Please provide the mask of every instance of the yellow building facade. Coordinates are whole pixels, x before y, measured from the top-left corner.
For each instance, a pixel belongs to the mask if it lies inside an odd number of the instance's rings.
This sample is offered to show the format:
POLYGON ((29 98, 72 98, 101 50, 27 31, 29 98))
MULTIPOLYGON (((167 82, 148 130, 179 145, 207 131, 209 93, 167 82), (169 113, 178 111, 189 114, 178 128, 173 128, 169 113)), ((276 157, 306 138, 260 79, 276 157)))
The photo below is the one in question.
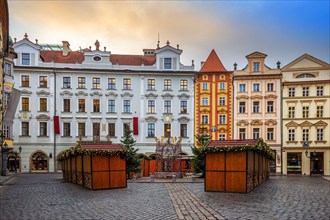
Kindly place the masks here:
POLYGON ((327 63, 307 54, 305 54, 283 67, 283 94, 282 98, 283 112, 283 121, 282 125, 283 133, 283 174, 293 174, 312 175, 317 174, 326 175, 330 175, 330 79, 330 65, 327 63))

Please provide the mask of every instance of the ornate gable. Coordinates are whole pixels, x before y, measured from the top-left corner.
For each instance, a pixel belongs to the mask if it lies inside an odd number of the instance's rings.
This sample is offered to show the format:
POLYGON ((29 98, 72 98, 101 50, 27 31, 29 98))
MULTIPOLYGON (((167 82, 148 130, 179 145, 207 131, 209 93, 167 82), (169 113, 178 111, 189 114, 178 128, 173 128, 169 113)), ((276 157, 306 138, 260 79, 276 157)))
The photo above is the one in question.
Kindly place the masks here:
POLYGON ((290 63, 283 67, 282 71, 302 70, 315 70, 326 69, 330 69, 330 65, 327 63, 310 55, 306 53, 296 59, 290 63))
POLYGON ((102 96, 103 94, 101 92, 97 91, 92 91, 94 92, 90 93, 90 96, 102 96))
POLYGON ((251 125, 258 126, 264 124, 259 120, 253 120, 251 123, 251 125))
POLYGON ((236 125, 241 126, 248 126, 249 124, 246 120, 242 120, 236 123, 238 124, 236 125))
POLYGON ((318 127, 325 128, 328 124, 326 122, 322 121, 319 121, 314 124, 317 128, 318 127))
POLYGON ((275 120, 271 119, 269 121, 268 119, 265 123, 265 125, 272 126, 272 125, 276 125, 277 123, 275 120))
POLYGON ((305 121, 301 123, 300 126, 303 127, 312 127, 313 125, 314 124, 308 121, 305 121))

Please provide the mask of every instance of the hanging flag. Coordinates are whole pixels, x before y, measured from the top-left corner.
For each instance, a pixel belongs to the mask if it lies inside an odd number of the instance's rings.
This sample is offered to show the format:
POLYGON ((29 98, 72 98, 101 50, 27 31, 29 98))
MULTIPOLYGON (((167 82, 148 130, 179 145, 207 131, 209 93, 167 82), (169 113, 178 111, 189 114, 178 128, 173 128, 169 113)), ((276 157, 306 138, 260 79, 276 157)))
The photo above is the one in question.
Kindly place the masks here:
POLYGON ((54 123, 54 134, 57 135, 55 134, 60 134, 59 118, 59 117, 60 116, 55 116, 53 117, 54 121, 53 119, 54 123))
POLYGON ((138 135, 138 117, 133 117, 133 135, 138 135))

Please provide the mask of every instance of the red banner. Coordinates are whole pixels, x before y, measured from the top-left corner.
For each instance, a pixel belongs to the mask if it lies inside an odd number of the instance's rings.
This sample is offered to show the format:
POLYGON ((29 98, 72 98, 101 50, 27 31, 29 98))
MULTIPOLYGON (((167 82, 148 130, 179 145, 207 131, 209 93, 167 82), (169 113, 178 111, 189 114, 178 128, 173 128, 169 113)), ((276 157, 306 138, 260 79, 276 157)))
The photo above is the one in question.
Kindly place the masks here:
POLYGON ((138 117, 133 117, 133 135, 138 135, 138 117))
POLYGON ((54 132, 55 136, 56 134, 60 134, 60 129, 59 120, 59 116, 55 116, 53 117, 54 121, 54 132))

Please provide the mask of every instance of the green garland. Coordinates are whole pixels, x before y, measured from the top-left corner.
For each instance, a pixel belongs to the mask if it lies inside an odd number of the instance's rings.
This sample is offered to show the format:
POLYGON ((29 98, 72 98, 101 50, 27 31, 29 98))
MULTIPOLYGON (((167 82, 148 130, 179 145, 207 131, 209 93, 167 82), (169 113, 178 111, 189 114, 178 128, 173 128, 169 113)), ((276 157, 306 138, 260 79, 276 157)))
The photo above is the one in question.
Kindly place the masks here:
POLYGON ((275 159, 276 155, 270 147, 260 138, 258 141, 257 145, 253 146, 252 145, 238 146, 233 146, 215 147, 217 146, 211 147, 205 147, 204 149, 204 153, 217 152, 233 152, 248 151, 252 151, 257 152, 269 159, 275 159))
POLYGON ((64 151, 57 156, 57 160, 60 161, 62 161, 75 156, 82 155, 100 155, 107 156, 118 155, 122 157, 125 157, 127 152, 124 150, 88 150, 81 148, 82 147, 78 144, 77 143, 75 147, 72 147, 64 151))

